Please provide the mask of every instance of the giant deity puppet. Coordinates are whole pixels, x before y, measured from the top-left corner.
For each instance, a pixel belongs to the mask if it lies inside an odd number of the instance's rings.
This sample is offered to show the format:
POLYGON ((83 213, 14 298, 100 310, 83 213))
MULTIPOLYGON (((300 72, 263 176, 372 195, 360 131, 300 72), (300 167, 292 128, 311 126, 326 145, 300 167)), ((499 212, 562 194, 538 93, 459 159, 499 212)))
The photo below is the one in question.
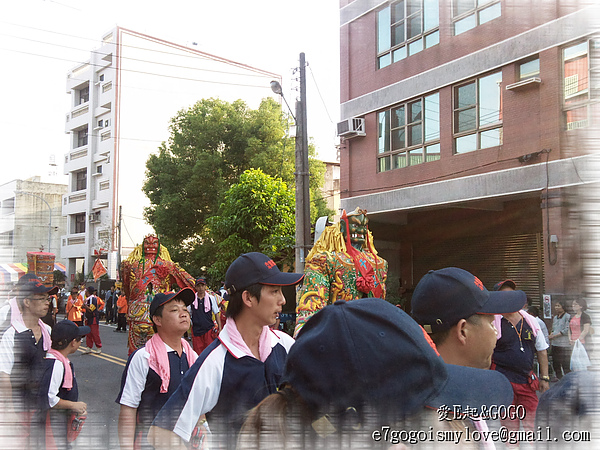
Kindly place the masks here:
POLYGON ((296 321, 295 336, 311 316, 328 305, 340 300, 347 301, 366 297, 385 298, 386 291, 387 261, 378 256, 373 244, 373 239, 368 227, 367 211, 358 208, 348 215, 344 209, 339 226, 327 226, 311 250, 305 261, 305 277, 302 286, 297 295, 296 321))
POLYGON ((194 281, 193 277, 171 260, 168 250, 164 246, 160 245, 158 237, 154 235, 149 235, 144 238, 142 245, 137 246, 129 256, 122 264, 122 271, 123 289, 128 301, 127 321, 129 326, 128 345, 130 354, 137 349, 143 346, 153 333, 152 322, 149 316, 149 308, 153 293, 170 291, 172 286, 176 285, 180 288, 189 287, 194 287, 194 281))

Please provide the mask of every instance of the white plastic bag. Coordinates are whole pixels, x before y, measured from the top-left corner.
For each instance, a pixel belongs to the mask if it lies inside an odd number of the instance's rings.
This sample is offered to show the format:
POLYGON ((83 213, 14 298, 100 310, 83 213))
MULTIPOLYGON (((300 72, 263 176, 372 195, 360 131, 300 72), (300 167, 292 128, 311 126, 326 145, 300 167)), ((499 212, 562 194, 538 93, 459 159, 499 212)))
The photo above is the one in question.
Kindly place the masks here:
POLYGON ((576 371, 587 370, 587 367, 591 365, 589 358, 585 349, 582 343, 577 339, 574 345, 572 354, 571 358, 570 367, 572 371, 576 371))

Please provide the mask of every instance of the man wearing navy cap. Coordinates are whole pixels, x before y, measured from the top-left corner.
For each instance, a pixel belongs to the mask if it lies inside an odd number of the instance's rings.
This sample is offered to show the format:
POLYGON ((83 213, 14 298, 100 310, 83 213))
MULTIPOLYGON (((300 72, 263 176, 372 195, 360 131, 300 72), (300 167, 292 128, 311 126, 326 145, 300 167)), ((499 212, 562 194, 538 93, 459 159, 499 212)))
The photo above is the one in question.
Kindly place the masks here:
POLYGON ((194 300, 194 291, 188 287, 177 292, 161 293, 155 295, 150 306, 150 315, 155 333, 142 347, 131 354, 123 373, 120 392, 115 402, 120 403, 119 428, 119 441, 122 449, 149 448, 145 437, 149 427, 157 413, 179 386, 184 375, 198 357, 183 336, 190 326, 190 317, 187 308, 194 300))
MULTIPOLYGON (((7 402, 4 408, 8 418, 12 411, 26 413, 17 419, 20 425, 29 426, 29 413, 37 408, 37 396, 39 388, 39 382, 43 368, 43 358, 51 347, 50 327, 40 319, 46 315, 49 305, 49 296, 58 293, 58 287, 46 287, 39 278, 32 273, 28 273, 21 277, 16 287, 16 302, 17 308, 11 311, 11 325, 5 332, 0 343, 0 386, 2 390, 2 399, 7 402)), ((25 442, 23 448, 32 448, 25 442)))
POLYGON ((440 354, 446 363, 484 369, 489 369, 497 338, 494 323, 495 314, 511 313, 520 310, 526 301, 526 294, 521 291, 497 291, 489 292, 478 278, 469 272, 459 268, 450 267, 442 269, 429 271, 417 284, 412 297, 412 316, 431 336, 440 354))
POLYGON ((195 283, 196 295, 194 301, 188 308, 191 314, 192 326, 192 344, 195 352, 200 355, 204 349, 210 345, 222 328, 219 311, 220 312, 216 294, 212 291, 207 289, 206 279, 200 276, 195 283), (216 319, 218 329, 214 331, 213 313, 216 319))
POLYGON ((294 341, 289 335, 269 327, 276 319, 286 301, 281 287, 295 285, 302 281, 303 274, 281 272, 272 259, 262 253, 252 252, 240 256, 229 267, 226 274, 225 286, 229 294, 226 323, 220 335, 202 354, 183 380, 181 385, 158 414, 151 428, 147 439, 157 448, 175 447, 190 441, 199 418, 205 414, 212 432, 213 444, 217 447, 235 448, 238 433, 247 412, 267 396, 277 391, 287 354, 294 341))
MULTIPOLYGON (((513 405, 521 405, 525 408, 526 414, 522 421, 523 428, 529 431, 534 430, 535 415, 538 404, 538 398, 536 392, 539 382, 539 390, 543 392, 549 389, 548 362, 547 351, 548 345, 535 318, 522 310, 495 317, 498 331, 498 340, 493 356, 493 368, 506 376, 513 386, 514 396, 513 405), (540 378, 538 383, 532 378, 533 372, 534 354, 537 354, 539 365, 540 378)), ((500 292, 515 292, 516 284, 511 280, 505 280, 495 285, 494 290, 500 292)), ((501 419, 502 425, 511 430, 520 430, 520 419, 501 419)))

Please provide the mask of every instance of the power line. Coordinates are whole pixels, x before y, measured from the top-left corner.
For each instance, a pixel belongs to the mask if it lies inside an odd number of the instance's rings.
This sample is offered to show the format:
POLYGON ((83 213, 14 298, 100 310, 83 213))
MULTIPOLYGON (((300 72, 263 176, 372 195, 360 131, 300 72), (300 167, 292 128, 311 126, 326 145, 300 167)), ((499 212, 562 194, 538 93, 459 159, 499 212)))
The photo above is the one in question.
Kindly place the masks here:
MULTIPOLYGON (((235 86, 259 88, 264 89, 270 89, 269 85, 255 85, 239 83, 235 83, 216 81, 195 79, 191 78, 160 74, 130 69, 121 68, 118 70, 129 72, 168 78, 190 81, 205 83, 235 86)), ((24 54, 51 59, 59 60, 76 63, 80 61, 68 60, 70 59, 49 56, 28 52, 4 48, 0 47, 0 50, 10 51, 11 52, 24 54)), ((103 67, 103 65, 90 63, 86 63, 93 67, 103 67)))
POLYGON ((314 74, 310 65, 307 65, 311 74, 314 83, 317 90, 318 94, 325 109, 327 115, 329 119, 332 124, 334 123, 328 110, 324 100, 322 96, 318 85, 315 78, 314 74))
MULTIPOLYGON (((119 44, 121 48, 129 48, 164 54, 196 59, 201 58, 213 61, 217 61, 229 65, 238 66, 247 70, 258 72, 264 72, 267 77, 275 76, 277 74, 236 62, 227 60, 224 58, 209 54, 174 43, 165 41, 161 45, 179 46, 183 50, 196 53, 195 55, 182 55, 178 53, 169 52, 164 50, 150 49, 121 43, 119 44)), ((43 32, 93 42, 97 44, 99 40, 70 34, 53 31, 5 21, 0 21, 0 23, 43 32)), ((122 31, 132 33, 138 38, 155 39, 161 39, 150 36, 144 36, 134 31, 118 28, 122 31)))
MULTIPOLYGON (((152 61, 136 58, 129 57, 121 55, 120 58, 128 60, 177 68, 195 70, 216 73, 248 77, 271 78, 271 75, 248 74, 216 70, 208 69, 164 63, 156 61, 152 61)), ((74 50, 87 52, 89 50, 58 44, 22 37, 12 35, 3 33, 0 33, 0 36, 5 36, 37 43, 74 50)), ((105 54, 92 49, 91 53, 103 55, 105 54)), ((191 57, 188 55, 180 55, 173 53, 169 53, 174 56, 191 57)), ((209 58, 200 56, 197 58, 209 60, 209 58)))

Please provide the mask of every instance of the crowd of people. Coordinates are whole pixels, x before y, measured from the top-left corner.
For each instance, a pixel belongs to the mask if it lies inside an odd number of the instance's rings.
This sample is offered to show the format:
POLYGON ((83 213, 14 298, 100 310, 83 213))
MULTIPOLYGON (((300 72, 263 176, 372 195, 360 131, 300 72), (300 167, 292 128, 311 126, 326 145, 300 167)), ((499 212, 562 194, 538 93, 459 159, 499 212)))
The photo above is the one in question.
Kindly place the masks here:
MULTIPOLYGON (((571 371, 571 347, 579 341, 590 354, 593 330, 584 299, 576 299, 570 308, 562 301, 555 302, 551 331, 545 333, 535 316, 525 311, 528 299, 512 280, 499 281, 490 292, 475 275, 455 267, 427 272, 414 289, 410 314, 380 298, 363 298, 329 304, 305 320, 295 340, 275 325, 287 301, 281 287, 301 285, 305 274, 281 272, 273 260, 260 252, 242 254, 228 268, 222 290, 211 291, 204 277, 196 278, 194 287, 147 294, 153 336, 129 355, 116 401, 119 405, 119 443, 122 449, 179 448, 386 448, 401 443, 399 432, 427 430, 428 445, 447 447, 444 437, 476 432, 488 438, 459 444, 460 448, 504 448, 491 433, 501 427, 511 432, 552 424, 558 415, 549 412, 557 407, 570 408, 569 419, 590 414, 588 393, 598 395, 589 384, 595 376, 571 371), (507 417, 493 417, 492 410, 511 407, 524 413, 507 417), (549 377, 548 348, 551 352, 554 380, 549 377), (551 388, 549 382, 563 379, 551 388)), ((18 418, 17 448, 70 448, 89 406, 79 399, 74 367, 68 358, 86 337, 85 353, 102 353, 99 323, 118 323, 117 331, 126 331, 127 298, 113 286, 100 299, 94 286, 73 288, 65 306, 66 319, 49 326, 44 321, 57 288, 47 287, 32 273, 20 278, 12 298, 0 311, 0 320, 5 317, 0 344, 0 382, 3 418, 18 418)))

